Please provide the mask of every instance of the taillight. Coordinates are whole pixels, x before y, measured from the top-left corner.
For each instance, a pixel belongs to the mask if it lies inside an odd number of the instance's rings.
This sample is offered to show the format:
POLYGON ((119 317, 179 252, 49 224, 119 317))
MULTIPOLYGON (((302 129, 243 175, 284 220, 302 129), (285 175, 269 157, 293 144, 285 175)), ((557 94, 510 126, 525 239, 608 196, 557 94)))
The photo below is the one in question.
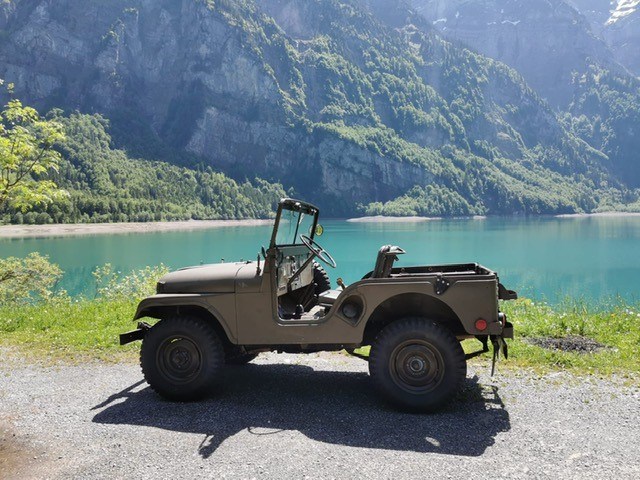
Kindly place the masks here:
POLYGON ((480 331, 482 331, 486 330, 487 326, 487 321, 481 318, 475 321, 475 328, 480 331))

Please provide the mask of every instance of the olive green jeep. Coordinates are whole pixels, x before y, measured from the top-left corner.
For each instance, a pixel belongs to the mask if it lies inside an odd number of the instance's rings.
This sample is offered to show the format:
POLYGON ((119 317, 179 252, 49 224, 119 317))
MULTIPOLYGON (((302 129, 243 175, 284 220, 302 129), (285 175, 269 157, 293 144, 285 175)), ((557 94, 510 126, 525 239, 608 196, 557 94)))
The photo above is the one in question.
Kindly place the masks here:
POLYGON ((494 362, 499 351, 508 354, 504 338, 513 338, 513 328, 499 308, 498 299, 514 299, 518 295, 500 285, 497 274, 478 264, 397 267, 393 264, 404 251, 400 247, 387 245, 380 248, 372 270, 350 286, 337 279, 338 288, 332 289, 326 272, 316 260, 335 268, 335 260, 315 240, 323 231, 318 222, 319 208, 302 201, 284 198, 279 205, 269 246, 259 254, 257 260, 190 267, 167 274, 158 281, 156 294, 141 301, 133 320, 148 317, 159 320, 154 325, 139 321, 137 329, 119 336, 121 345, 142 339, 140 359, 144 377, 154 390, 167 399, 186 401, 201 398, 218 388, 224 366, 245 364, 266 351, 301 353, 344 350, 367 359, 374 385, 384 398, 404 410, 431 411, 441 406, 455 394, 466 375, 466 359, 487 350, 489 341, 494 345, 494 362), (460 340, 474 337, 481 341, 482 349, 473 354, 464 354, 460 340), (371 346, 369 356, 354 351, 364 346, 371 346))

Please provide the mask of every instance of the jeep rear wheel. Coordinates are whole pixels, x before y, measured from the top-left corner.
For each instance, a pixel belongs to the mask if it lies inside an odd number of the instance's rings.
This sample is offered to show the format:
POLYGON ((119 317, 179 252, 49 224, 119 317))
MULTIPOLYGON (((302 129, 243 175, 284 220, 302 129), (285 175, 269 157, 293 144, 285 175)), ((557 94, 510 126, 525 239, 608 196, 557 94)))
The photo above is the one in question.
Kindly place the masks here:
POLYGON ((178 316, 162 320, 152 327, 143 340, 140 357, 141 368, 145 379, 154 390, 162 396, 171 400, 187 401, 199 399, 210 394, 217 385, 224 362, 224 348, 215 330, 211 324, 196 317, 178 316))
POLYGON ((408 318, 391 323, 379 333, 371 348, 369 359, 369 370, 375 385, 384 398, 399 408, 412 411, 432 411, 440 407, 455 394, 466 375, 466 359, 460 344, 452 333, 434 322, 419 318, 408 318))

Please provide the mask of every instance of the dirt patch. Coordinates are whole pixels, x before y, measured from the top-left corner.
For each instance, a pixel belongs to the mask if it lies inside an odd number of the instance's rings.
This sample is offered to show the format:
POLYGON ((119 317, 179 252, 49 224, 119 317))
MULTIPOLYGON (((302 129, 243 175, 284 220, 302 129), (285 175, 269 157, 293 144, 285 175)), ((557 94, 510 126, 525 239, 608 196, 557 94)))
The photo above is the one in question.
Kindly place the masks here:
POLYGON ((0 479, 27 479, 52 478, 56 477, 59 470, 59 466, 52 463, 51 458, 48 451, 42 448, 37 448, 27 439, 16 431, 12 425, 12 417, 0 417, 0 479))
POLYGON ((565 351, 569 352, 586 354, 587 353, 594 353, 607 348, 608 347, 590 338, 578 335, 567 335, 569 336, 559 338, 545 337, 533 337, 527 339, 528 343, 548 349, 565 351))
POLYGON ((18 472, 22 471, 31 453, 28 448, 20 443, 16 434, 7 424, 0 419, 0 468, 3 478, 12 478, 18 476, 18 472))

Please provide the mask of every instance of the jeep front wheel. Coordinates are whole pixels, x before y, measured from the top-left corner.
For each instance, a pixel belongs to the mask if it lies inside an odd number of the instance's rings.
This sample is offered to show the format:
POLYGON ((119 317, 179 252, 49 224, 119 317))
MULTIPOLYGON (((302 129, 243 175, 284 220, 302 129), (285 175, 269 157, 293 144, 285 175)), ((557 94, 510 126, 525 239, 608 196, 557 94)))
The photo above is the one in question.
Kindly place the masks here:
POLYGON ((162 396, 170 400, 189 401, 205 397, 216 388, 224 362, 224 349, 216 331, 210 323, 197 317, 178 316, 162 320, 152 327, 143 340, 140 357, 141 368, 145 379, 154 390, 162 396))
POLYGON ((369 371, 376 387, 385 399, 399 408, 412 411, 432 411, 440 407, 455 394, 466 376, 466 359, 460 344, 452 333, 434 322, 419 318, 407 318, 389 324, 378 334, 371 348, 369 359, 369 371))

